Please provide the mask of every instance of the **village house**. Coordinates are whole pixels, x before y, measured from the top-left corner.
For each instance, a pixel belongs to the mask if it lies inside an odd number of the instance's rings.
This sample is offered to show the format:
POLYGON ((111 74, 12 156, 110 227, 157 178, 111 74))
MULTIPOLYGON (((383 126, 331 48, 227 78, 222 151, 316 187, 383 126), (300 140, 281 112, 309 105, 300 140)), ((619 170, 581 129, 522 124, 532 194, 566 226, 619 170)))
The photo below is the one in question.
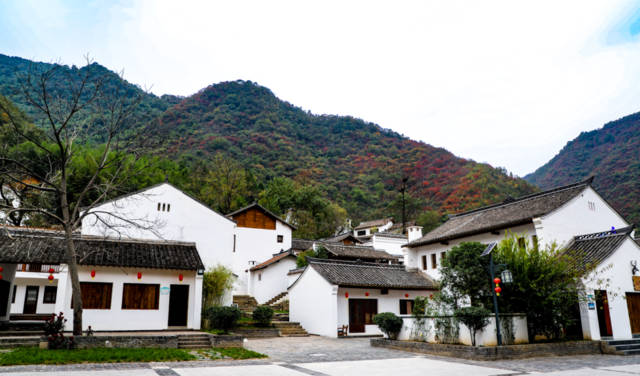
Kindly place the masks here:
POLYGON ((385 218, 381 219, 361 222, 358 226, 356 226, 353 231, 353 235, 358 238, 365 237, 378 232, 383 232, 391 228, 394 224, 392 218, 385 218))
POLYGON ((632 332, 629 326, 629 318, 640 314, 629 310, 623 303, 604 307, 602 301, 607 301, 607 294, 633 297, 637 290, 631 285, 632 276, 630 263, 634 260, 640 260, 640 252, 632 247, 633 239, 627 234, 621 238, 616 229, 624 229, 631 226, 616 210, 612 208, 592 186, 593 177, 584 181, 556 188, 451 216, 444 224, 421 237, 410 241, 405 247, 407 265, 421 270, 437 280, 440 276, 439 267, 448 250, 463 242, 479 242, 487 244, 501 241, 507 236, 516 236, 519 242, 539 245, 542 249, 555 243, 558 247, 586 247, 600 256, 593 258, 601 268, 612 262, 616 265, 616 276, 611 275, 611 286, 596 286, 585 283, 586 295, 594 298, 592 304, 580 306, 584 338, 597 339, 602 337, 631 338, 632 332), (607 321, 607 317, 618 319, 618 323, 626 327, 601 332, 593 329, 599 327, 599 322, 594 315, 597 304, 616 313, 599 317, 600 322, 607 321), (599 249, 601 244, 590 239, 594 233, 623 242, 615 252, 606 247, 599 249), (602 235, 608 228, 613 236, 602 235), (590 243, 594 248, 587 247, 590 243))
POLYGON ((362 335, 382 335, 379 329, 373 322, 373 316, 380 312, 390 312, 400 315, 410 315, 415 296, 428 296, 434 293, 437 288, 436 282, 424 273, 417 271, 407 271, 403 265, 375 262, 353 261, 333 259, 310 259, 307 266, 288 289, 289 299, 289 312, 290 320, 298 322, 310 333, 330 337, 341 335, 357 336, 362 335))
MULTIPOLYGON (((203 265, 194 243, 148 240, 108 239, 77 234, 75 240, 83 306, 83 330, 91 326, 94 331, 162 330, 175 328, 188 329, 200 329, 203 265)), ((68 319, 73 316, 71 286, 71 278, 65 260, 65 240, 62 232, 9 227, 2 227, 0 233, 0 321, 41 320, 49 317, 54 313, 63 312, 68 319)))

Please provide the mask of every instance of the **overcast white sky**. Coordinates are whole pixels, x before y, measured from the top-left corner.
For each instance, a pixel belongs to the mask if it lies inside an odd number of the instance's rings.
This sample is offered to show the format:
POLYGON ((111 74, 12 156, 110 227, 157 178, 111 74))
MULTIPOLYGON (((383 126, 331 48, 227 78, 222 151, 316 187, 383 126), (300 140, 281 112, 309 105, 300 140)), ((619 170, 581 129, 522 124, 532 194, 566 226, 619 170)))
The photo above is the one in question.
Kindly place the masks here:
POLYGON ((541 166, 581 132, 601 127, 606 122, 640 110, 640 1, 607 0, 499 1, 279 1, 112 1, 0 1, 0 53, 38 60, 80 64, 86 52, 112 70, 123 70, 128 81, 152 88, 153 93, 189 95, 210 84, 235 79, 253 80, 271 89, 279 97, 314 113, 352 115, 433 145, 443 147, 460 156, 504 167, 521 177, 541 166))

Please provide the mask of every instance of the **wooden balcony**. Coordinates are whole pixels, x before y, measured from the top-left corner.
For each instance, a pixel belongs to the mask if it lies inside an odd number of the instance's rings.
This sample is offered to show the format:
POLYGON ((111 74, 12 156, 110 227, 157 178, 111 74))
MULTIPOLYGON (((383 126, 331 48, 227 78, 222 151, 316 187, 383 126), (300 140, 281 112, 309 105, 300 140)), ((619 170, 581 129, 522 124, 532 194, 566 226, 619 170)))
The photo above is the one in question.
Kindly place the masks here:
POLYGON ((18 264, 16 271, 28 272, 49 273, 52 268, 54 273, 59 273, 62 267, 58 264, 18 264))

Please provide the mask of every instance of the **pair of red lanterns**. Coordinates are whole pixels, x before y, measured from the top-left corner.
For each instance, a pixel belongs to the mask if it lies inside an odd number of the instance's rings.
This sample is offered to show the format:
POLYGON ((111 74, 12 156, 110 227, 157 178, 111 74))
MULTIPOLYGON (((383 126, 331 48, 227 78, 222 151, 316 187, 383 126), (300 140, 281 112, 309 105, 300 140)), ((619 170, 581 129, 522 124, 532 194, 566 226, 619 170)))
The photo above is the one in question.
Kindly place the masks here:
POLYGON ((53 268, 49 268, 49 275, 48 277, 49 283, 53 283, 54 278, 53 273, 56 271, 53 268))
POLYGON ((502 290, 500 286, 501 280, 501 279, 497 277, 492 281, 494 282, 496 287, 494 289, 496 296, 500 296, 500 294, 502 290))

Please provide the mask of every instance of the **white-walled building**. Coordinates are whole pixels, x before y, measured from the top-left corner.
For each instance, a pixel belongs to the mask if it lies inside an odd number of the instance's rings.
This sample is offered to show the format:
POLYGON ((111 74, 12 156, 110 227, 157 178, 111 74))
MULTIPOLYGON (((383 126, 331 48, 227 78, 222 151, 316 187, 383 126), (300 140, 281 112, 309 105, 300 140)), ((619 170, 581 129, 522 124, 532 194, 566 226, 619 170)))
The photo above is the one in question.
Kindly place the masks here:
POLYGON ((542 247, 555 243, 559 246, 566 246, 575 235, 597 232, 605 229, 626 227, 630 224, 602 198, 591 186, 592 178, 585 181, 514 199, 493 205, 450 216, 445 223, 418 239, 411 241, 405 246, 407 265, 421 269, 434 278, 439 279, 438 267, 449 249, 463 242, 479 242, 483 243, 500 242, 509 234, 524 238, 532 244, 537 242, 542 247))
POLYGON ((251 268, 249 276, 249 295, 253 296, 259 304, 264 304, 275 298, 283 298, 287 293, 287 289, 290 283, 288 276, 289 271, 296 268, 296 262, 297 258, 291 249, 275 255, 271 258, 251 268))
POLYGON ((292 243, 292 233, 295 227, 258 204, 255 203, 226 215, 236 223, 233 271, 238 275, 234 290, 234 294, 249 294, 249 276, 251 268, 272 258, 276 254, 291 249, 292 243))
POLYGON ((362 222, 354 228, 353 233, 355 237, 359 238, 368 236, 374 233, 380 232, 384 232, 392 227, 394 223, 392 218, 383 218, 385 219, 380 219, 362 222))
POLYGON ((330 337, 338 337, 338 328, 347 327, 347 332, 350 336, 365 335, 377 335, 382 334, 372 320, 374 315, 380 312, 389 312, 409 317, 416 296, 428 297, 438 289, 436 283, 425 274, 417 271, 406 271, 405 266, 354 261, 318 259, 309 259, 309 264, 289 288, 289 312, 290 320, 298 322, 310 333, 330 337))
MULTIPOLYGON (((204 268, 194 243, 173 242, 146 240, 119 240, 77 235, 74 241, 76 248, 83 304, 83 329, 91 328, 96 331, 161 330, 174 328, 199 329, 202 297, 202 275, 204 268)), ((68 319, 73 316, 71 287, 71 280, 65 260, 65 241, 62 233, 54 231, 41 231, 18 228, 2 228, 0 234, 0 265, 2 278, 0 284, 0 321, 8 321, 10 316, 25 319, 40 319, 62 311, 68 319)))
POLYGON ((633 229, 630 225, 626 228, 576 236, 567 247, 567 253, 578 262, 576 266, 584 273, 582 280, 584 291, 587 299, 580 302, 580 312, 583 335, 585 339, 599 340, 603 338, 629 339, 640 334, 640 247, 630 236, 633 229))

